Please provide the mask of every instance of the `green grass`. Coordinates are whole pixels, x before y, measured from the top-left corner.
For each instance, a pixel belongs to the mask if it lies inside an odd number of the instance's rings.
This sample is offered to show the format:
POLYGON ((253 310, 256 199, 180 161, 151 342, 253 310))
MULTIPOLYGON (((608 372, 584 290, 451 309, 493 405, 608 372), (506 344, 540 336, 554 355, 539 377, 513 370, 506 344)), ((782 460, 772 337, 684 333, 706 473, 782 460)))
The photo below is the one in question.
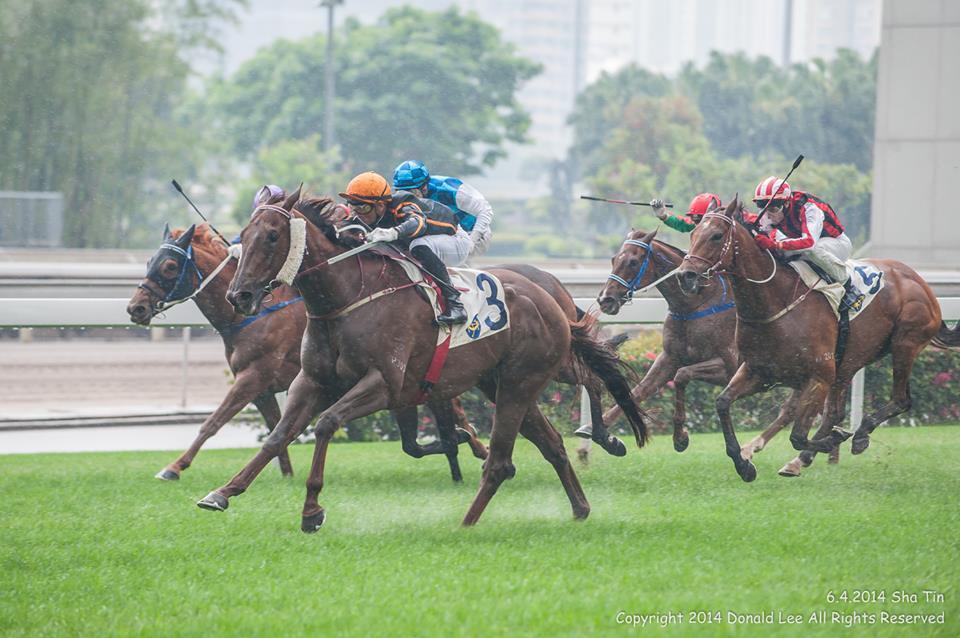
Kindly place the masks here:
POLYGON ((193 503, 238 470, 252 451, 204 451, 179 483, 161 483, 151 476, 173 457, 169 452, 0 456, 0 634, 5 635, 381 635, 508 635, 663 634, 665 629, 618 626, 616 613, 683 612, 685 621, 669 633, 757 635, 757 628, 727 624, 726 611, 812 614, 815 610, 945 614, 947 625, 930 627, 875 625, 848 630, 837 624, 765 627, 761 635, 958 635, 960 627, 957 493, 960 482, 960 426, 914 429, 880 429, 863 457, 844 455, 839 466, 826 466, 822 458, 799 479, 781 479, 775 472, 793 453, 784 435, 754 459, 760 475, 754 484, 741 483, 723 452, 719 435, 694 435, 686 453, 676 454, 666 436, 620 460, 595 454, 590 467, 577 469, 594 511, 586 522, 575 523, 556 475, 528 442, 517 443, 517 477, 504 485, 475 529, 457 526, 473 497, 481 467, 462 447, 465 485, 452 485, 442 456, 417 461, 403 456, 398 443, 334 445, 330 450, 323 502, 329 515, 324 528, 312 536, 299 532, 299 513, 312 445, 293 449, 297 479, 285 482, 273 466, 223 514, 200 511, 193 503), (827 603, 828 591, 883 590, 886 603, 827 603), (892 603, 894 591, 942 591, 944 603, 892 603), (689 611, 721 611, 722 623, 691 627, 689 611))

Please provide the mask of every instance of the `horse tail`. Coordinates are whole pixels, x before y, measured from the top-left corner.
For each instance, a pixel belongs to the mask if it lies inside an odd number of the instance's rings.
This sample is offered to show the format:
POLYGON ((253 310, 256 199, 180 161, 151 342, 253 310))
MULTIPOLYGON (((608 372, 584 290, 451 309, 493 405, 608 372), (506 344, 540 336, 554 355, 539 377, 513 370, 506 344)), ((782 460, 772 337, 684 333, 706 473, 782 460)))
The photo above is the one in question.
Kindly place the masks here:
POLYGON ((600 378, 627 418, 635 436, 638 447, 642 447, 648 440, 648 429, 644 418, 647 414, 637 406, 631 395, 631 387, 627 377, 637 378, 636 372, 625 363, 619 359, 615 347, 611 347, 612 343, 618 345, 624 341, 620 336, 603 343, 597 339, 597 317, 593 314, 585 314, 583 318, 575 322, 569 321, 572 339, 572 350, 575 361, 600 378))
POLYGON ((953 329, 950 329, 945 322, 941 321, 941 325, 937 334, 932 340, 932 344, 938 347, 946 349, 956 349, 960 348, 960 320, 956 323, 953 329))

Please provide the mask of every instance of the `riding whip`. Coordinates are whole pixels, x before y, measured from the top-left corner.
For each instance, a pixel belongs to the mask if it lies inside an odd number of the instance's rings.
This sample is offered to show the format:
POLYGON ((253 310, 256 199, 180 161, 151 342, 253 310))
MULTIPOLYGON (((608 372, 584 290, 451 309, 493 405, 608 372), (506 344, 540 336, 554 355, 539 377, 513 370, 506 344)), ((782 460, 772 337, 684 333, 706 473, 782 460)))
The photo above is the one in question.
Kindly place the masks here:
POLYGON ((763 208, 758 215, 753 225, 754 230, 758 229, 762 218, 770 204, 783 187, 783 186, 792 174, 795 169, 800 165, 804 158, 803 154, 799 154, 794 162, 792 167, 780 184, 777 190, 767 201, 763 208))
POLYGON ((213 231, 224 243, 229 248, 231 244, 223 236, 208 220, 187 195, 184 191, 179 183, 174 178, 170 181, 174 187, 186 200, 196 212, 203 220, 204 222, 208 223, 210 227, 213 231))
MULTIPOLYGON (((581 195, 580 198, 586 200, 597 201, 624 205, 645 206, 650 206, 649 202, 619 200, 585 195, 581 195)), ((664 208, 673 208, 673 203, 664 203, 664 208)))

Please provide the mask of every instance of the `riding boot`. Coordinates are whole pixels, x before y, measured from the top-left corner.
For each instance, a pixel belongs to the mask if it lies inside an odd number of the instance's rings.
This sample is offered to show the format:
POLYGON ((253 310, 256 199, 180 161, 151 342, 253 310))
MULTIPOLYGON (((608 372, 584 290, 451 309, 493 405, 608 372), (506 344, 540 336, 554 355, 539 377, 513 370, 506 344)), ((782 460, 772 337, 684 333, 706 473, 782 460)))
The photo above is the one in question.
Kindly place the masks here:
POLYGON ((843 284, 845 292, 844 296, 840 302, 839 311, 843 312, 852 308, 858 310, 863 301, 864 297, 854 286, 851 278, 847 278, 843 284))
POLYGON ((449 325, 466 323, 467 319, 466 311, 460 300, 460 293, 453 285, 446 267, 443 263, 429 247, 421 245, 411 249, 411 254, 416 257, 428 272, 439 282, 446 308, 445 312, 437 317, 437 322, 449 325))

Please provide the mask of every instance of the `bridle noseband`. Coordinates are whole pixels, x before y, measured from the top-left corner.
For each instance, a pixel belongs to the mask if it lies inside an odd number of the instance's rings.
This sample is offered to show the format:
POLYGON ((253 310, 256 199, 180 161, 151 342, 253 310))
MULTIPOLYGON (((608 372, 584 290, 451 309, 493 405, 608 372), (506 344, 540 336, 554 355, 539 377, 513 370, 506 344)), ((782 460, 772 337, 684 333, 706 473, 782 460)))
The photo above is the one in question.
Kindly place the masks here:
MULTIPOLYGON (((711 218, 718 218, 729 225, 724 233, 724 243, 720 251, 717 261, 711 265, 703 272, 698 275, 706 279, 710 279, 724 260, 728 251, 733 248, 735 258, 738 253, 736 245, 734 227, 737 222, 723 213, 709 212, 703 216, 702 221, 711 218)), ((772 252, 766 250, 773 263, 773 270, 769 276, 761 280, 754 280, 744 275, 743 276, 748 282, 759 284, 767 283, 773 279, 777 272, 777 261, 772 252)), ((684 260, 698 260, 702 263, 710 263, 707 259, 691 253, 686 254, 684 260)))

